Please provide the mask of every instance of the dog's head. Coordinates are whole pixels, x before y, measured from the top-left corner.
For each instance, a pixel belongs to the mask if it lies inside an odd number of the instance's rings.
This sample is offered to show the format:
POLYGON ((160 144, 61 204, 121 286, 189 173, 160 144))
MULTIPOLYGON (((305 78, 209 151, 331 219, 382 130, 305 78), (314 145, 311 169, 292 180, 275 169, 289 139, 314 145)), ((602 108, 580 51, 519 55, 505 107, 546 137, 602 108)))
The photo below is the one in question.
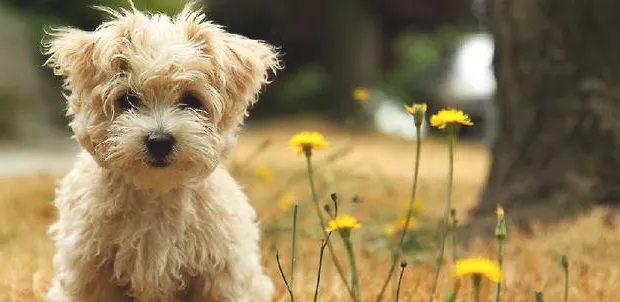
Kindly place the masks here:
POLYGON ((45 54, 49 55, 47 65, 52 67, 56 75, 64 77, 65 96, 68 101, 67 114, 72 117, 71 126, 79 143, 93 156, 100 166, 121 172, 127 180, 141 186, 160 186, 164 182, 178 182, 208 175, 217 165, 220 159, 233 142, 236 130, 243 121, 248 107, 255 102, 263 85, 267 83, 270 72, 280 68, 276 50, 270 45, 226 32, 219 26, 207 21, 205 15, 188 5, 182 12, 173 18, 159 14, 146 14, 135 9, 118 11, 103 9, 113 17, 92 32, 69 28, 53 29, 45 43, 45 54))

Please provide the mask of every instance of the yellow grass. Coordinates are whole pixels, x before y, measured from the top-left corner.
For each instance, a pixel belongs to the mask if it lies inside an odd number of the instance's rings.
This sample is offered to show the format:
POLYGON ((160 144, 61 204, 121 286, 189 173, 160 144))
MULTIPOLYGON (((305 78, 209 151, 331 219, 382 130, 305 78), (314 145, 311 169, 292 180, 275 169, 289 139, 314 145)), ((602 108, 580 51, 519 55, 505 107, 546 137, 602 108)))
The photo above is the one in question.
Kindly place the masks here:
MULTIPOLYGON (((291 135, 300 130, 320 130, 332 144, 332 150, 351 146, 350 152, 342 159, 317 172, 323 192, 321 201, 328 203, 330 190, 336 190, 343 201, 343 211, 353 212, 349 201, 354 193, 361 195, 362 201, 353 211, 363 224, 362 229, 353 231, 363 300, 372 302, 385 277, 389 264, 389 250, 377 240, 384 226, 374 223, 376 216, 382 213, 396 213, 409 195, 415 143, 392 139, 373 134, 348 133, 315 120, 275 122, 257 127, 244 133, 236 152, 229 161, 242 166, 236 173, 256 207, 265 229, 279 218, 284 228, 290 227, 290 215, 281 213, 277 200, 280 192, 290 191, 300 198, 300 220, 295 283, 297 301, 312 301, 319 253, 320 235, 315 212, 310 200, 307 179, 303 177, 286 185, 291 177, 304 171, 304 160, 286 145, 291 135), (272 170, 273 178, 262 184, 252 173, 253 168, 262 165, 272 170), (268 136, 273 145, 251 161, 253 149, 268 136), (325 177, 334 181, 326 188, 325 177)), ((567 254, 571 266, 570 301, 617 301, 620 249, 618 228, 614 222, 604 219, 605 211, 597 209, 586 215, 548 227, 536 226, 532 235, 509 232, 505 249, 505 279, 503 301, 532 301, 536 291, 543 291, 547 301, 562 301, 563 279, 559 256, 567 254)), ((60 175, 0 179, 0 301, 39 301, 50 280, 53 246, 44 233, 54 216, 52 204, 54 182, 60 175)), ((419 186, 419 200, 423 201, 425 214, 430 218, 425 226, 431 228, 437 226, 432 221, 440 217, 443 210, 447 169, 446 148, 442 140, 430 139, 424 141, 419 186)), ((464 213, 475 204, 486 176, 489 157, 483 147, 472 143, 460 142, 457 146, 454 197, 453 204, 465 221, 464 213)), ((427 301, 433 277, 432 259, 437 250, 427 250, 420 263, 410 263, 405 272, 400 301, 427 301)), ((275 250, 280 249, 285 273, 289 273, 290 253, 290 232, 286 229, 266 236, 262 241, 265 264, 277 287, 276 301, 288 301, 288 296, 276 267, 275 250)), ((331 264, 331 260, 326 256, 318 301, 347 301, 348 297, 331 264)), ((494 240, 475 242, 461 255, 495 257, 494 240)), ((446 251, 446 263, 440 280, 438 301, 447 295, 452 285, 450 251, 446 251)), ((463 280, 459 301, 469 301, 471 287, 468 280, 463 280)), ((332 236, 342 264, 347 263, 340 238, 332 236)), ((487 283, 483 289, 483 301, 490 301, 495 287, 487 283)), ((315 161, 320 162, 329 152, 317 153, 315 161)), ((391 291, 386 300, 392 300, 391 291)))

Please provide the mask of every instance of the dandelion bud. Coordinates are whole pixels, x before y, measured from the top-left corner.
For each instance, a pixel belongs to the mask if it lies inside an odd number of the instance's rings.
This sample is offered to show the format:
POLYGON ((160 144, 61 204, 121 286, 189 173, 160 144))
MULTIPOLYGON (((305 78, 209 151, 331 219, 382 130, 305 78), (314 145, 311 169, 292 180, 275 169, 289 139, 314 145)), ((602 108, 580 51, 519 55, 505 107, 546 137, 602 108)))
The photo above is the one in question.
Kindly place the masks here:
POLYGON ((566 255, 562 255, 561 257, 561 261, 562 267, 566 270, 568 270, 568 266, 569 266, 568 262, 567 257, 566 255))
POLYGON ((356 204, 360 203, 361 200, 360 199, 359 195, 355 194, 354 193, 352 200, 353 203, 356 204))
POLYGON ((536 292, 535 297, 535 301, 538 302, 544 302, 544 296, 542 292, 536 292))
POLYGON ((450 216, 452 224, 451 223, 452 227, 456 227, 458 225, 459 221, 457 218, 456 213, 457 215, 456 209, 452 208, 450 212, 450 216))
POLYGON ((406 260, 402 260, 400 264, 401 269, 402 268, 405 268, 407 266, 407 262, 406 260))
POLYGON ((504 216, 504 211, 501 205, 499 204, 497 204, 496 207, 496 214, 498 218, 499 220, 499 218, 503 218, 504 216))
POLYGON ((417 104, 413 103, 411 107, 405 105, 405 109, 411 114, 412 114, 414 118, 414 122, 416 126, 417 127, 421 126, 424 120, 426 111, 427 111, 427 105, 423 103, 421 104, 417 104))
POLYGON ((498 240, 503 240, 506 236, 507 235, 506 224, 504 215, 504 211, 501 205, 497 204, 496 211, 497 218, 497 222, 495 230, 495 235, 498 240))
POLYGON ((335 193, 331 193, 330 198, 331 198, 333 202, 337 203, 338 202, 338 198, 337 193, 333 192, 335 193))

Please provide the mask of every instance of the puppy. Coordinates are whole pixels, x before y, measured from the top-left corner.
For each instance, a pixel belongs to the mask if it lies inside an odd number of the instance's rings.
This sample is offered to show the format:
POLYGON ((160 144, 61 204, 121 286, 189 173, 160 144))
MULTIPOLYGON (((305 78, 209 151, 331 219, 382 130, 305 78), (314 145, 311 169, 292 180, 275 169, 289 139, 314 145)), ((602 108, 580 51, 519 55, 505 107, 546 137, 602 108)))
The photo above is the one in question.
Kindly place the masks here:
POLYGON ((276 49, 270 45, 226 32, 219 26, 207 21, 205 15, 189 5, 175 17, 140 12, 135 9, 116 11, 103 8, 112 18, 91 32, 70 28, 53 29, 44 45, 48 63, 57 75, 63 77, 71 128, 82 149, 74 166, 57 188, 55 202, 59 216, 49 231, 57 249, 54 258, 55 275, 47 297, 51 301, 115 302, 120 301, 272 301, 273 285, 261 266, 258 229, 255 212, 240 187, 221 164, 221 160, 234 143, 236 132, 269 76, 280 67, 276 49))

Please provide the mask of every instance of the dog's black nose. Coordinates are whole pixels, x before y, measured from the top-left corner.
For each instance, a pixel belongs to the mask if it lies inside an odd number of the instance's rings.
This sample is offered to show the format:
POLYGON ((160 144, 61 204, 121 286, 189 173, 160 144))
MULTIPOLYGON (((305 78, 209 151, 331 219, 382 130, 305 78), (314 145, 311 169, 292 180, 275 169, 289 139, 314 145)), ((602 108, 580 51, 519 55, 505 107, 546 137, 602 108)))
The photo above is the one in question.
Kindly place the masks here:
POLYGON ((164 157, 170 154, 173 149, 175 141, 173 136, 167 133, 157 132, 152 132, 147 135, 145 143, 149 154, 155 157, 164 157))

